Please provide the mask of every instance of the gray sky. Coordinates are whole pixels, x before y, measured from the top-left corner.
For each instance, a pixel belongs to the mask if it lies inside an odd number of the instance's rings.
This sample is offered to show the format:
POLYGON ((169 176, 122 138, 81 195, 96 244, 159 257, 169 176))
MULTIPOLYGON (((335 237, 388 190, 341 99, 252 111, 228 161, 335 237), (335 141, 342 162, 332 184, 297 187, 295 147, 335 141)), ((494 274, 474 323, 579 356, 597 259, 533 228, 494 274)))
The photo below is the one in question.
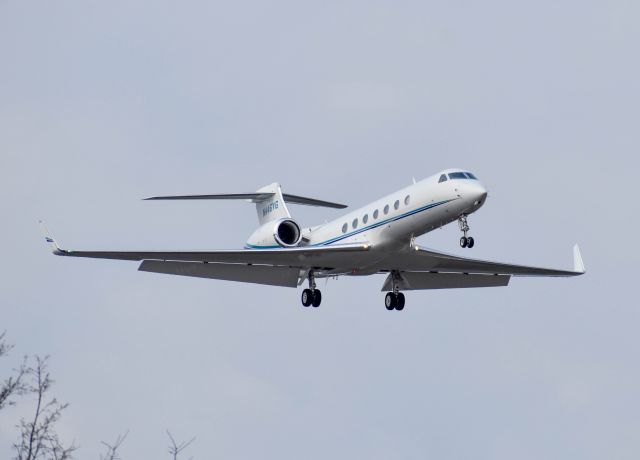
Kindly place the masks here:
MULTIPOLYGON (((0 0, 0 234, 4 246, 0 275, 0 327, 18 347, 10 360, 3 361, 1 378, 22 353, 51 354, 56 396, 72 403, 59 428, 64 438, 80 443, 79 458, 97 458, 101 442, 130 429, 122 458, 160 458, 165 454, 165 428, 180 438, 198 437, 188 452, 196 458, 538 459, 542 458, 635 459, 640 455, 639 311, 634 290, 638 252, 636 184, 640 143, 639 3, 631 0, 511 2, 302 2, 32 1, 0 0), (360 205, 447 167, 462 167, 476 173, 491 191, 486 205, 469 219, 477 247, 461 251, 455 226, 421 237, 420 243, 442 250, 491 259, 548 266, 570 267, 572 244, 580 242, 589 274, 576 280, 514 279, 509 288, 408 293, 404 312, 386 312, 380 290, 384 276, 322 282, 323 304, 318 310, 301 308, 298 290, 137 273, 135 263, 51 257, 35 223, 42 217, 64 245, 73 248, 240 248, 257 223, 253 207, 242 203, 140 202, 151 194, 246 192, 278 180, 287 192, 360 205)), ((25 402, 0 416, 0 457, 9 457, 16 417, 30 406, 25 402)), ((293 207, 294 216, 307 226, 338 215, 338 211, 293 207)))

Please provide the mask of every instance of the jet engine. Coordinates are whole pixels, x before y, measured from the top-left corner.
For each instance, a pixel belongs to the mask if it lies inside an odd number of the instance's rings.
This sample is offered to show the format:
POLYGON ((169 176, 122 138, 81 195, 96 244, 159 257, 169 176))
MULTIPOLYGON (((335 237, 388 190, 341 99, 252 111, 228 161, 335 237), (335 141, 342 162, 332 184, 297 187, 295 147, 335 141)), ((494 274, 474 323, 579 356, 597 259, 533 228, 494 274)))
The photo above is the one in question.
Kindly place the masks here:
POLYGON ((299 225, 292 219, 286 218, 275 221, 267 222, 260 227, 252 234, 247 242, 247 247, 260 248, 287 247, 293 247, 298 246, 302 238, 302 233, 299 225))

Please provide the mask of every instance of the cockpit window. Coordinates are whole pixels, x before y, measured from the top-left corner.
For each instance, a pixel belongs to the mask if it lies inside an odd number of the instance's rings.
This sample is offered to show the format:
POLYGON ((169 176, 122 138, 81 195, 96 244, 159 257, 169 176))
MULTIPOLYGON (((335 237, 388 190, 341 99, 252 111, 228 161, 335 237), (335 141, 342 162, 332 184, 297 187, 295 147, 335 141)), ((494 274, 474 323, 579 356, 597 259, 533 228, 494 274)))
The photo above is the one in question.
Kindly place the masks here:
POLYGON ((447 181, 447 177, 446 174, 442 174, 440 177, 438 182, 441 183, 445 181, 447 181))
POLYGON ((477 177, 471 173, 469 172, 464 173, 467 175, 469 179, 477 180, 477 177))
POLYGON ((449 173, 448 175, 450 180, 459 179, 467 179, 467 176, 462 172, 456 172, 452 173, 449 173))

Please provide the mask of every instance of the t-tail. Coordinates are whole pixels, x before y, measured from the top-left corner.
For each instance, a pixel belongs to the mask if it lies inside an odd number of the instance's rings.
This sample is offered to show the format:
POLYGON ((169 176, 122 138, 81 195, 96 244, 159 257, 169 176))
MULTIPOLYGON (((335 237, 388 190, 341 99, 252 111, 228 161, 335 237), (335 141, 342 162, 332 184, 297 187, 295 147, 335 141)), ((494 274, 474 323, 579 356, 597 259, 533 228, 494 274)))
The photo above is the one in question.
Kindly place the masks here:
POLYGON ((146 198, 146 200, 207 200, 230 199, 243 200, 255 203, 259 223, 259 227, 249 238, 246 244, 246 248, 255 249, 270 249, 282 247, 295 247, 304 242, 300 226, 292 219, 286 203, 292 203, 304 205, 342 209, 347 207, 346 205, 300 196, 282 193, 279 183, 272 183, 253 193, 245 193, 223 194, 161 196, 146 198))
POLYGON ((256 194, 264 194, 264 199, 255 199, 255 200, 259 223, 261 225, 272 221, 291 218, 291 215, 288 209, 279 184, 277 183, 273 183, 258 190, 256 194))
POLYGON ((340 209, 348 207, 343 204, 290 194, 282 193, 281 187, 277 182, 263 187, 256 192, 249 193, 216 194, 194 195, 182 195, 156 196, 144 199, 148 200, 243 200, 255 203, 260 225, 271 221, 290 218, 291 216, 288 210, 286 203, 291 203, 312 206, 340 209))

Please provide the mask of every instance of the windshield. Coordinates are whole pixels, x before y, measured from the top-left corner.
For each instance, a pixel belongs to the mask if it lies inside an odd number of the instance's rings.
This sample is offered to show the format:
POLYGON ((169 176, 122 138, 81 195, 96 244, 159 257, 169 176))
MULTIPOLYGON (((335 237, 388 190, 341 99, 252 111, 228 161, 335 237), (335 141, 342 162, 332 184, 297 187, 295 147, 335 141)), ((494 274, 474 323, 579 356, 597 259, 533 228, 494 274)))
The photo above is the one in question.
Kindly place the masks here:
POLYGON ((468 179, 477 180, 476 175, 475 177, 472 173, 466 172, 454 172, 448 174, 449 179, 453 180, 456 179, 468 179))

